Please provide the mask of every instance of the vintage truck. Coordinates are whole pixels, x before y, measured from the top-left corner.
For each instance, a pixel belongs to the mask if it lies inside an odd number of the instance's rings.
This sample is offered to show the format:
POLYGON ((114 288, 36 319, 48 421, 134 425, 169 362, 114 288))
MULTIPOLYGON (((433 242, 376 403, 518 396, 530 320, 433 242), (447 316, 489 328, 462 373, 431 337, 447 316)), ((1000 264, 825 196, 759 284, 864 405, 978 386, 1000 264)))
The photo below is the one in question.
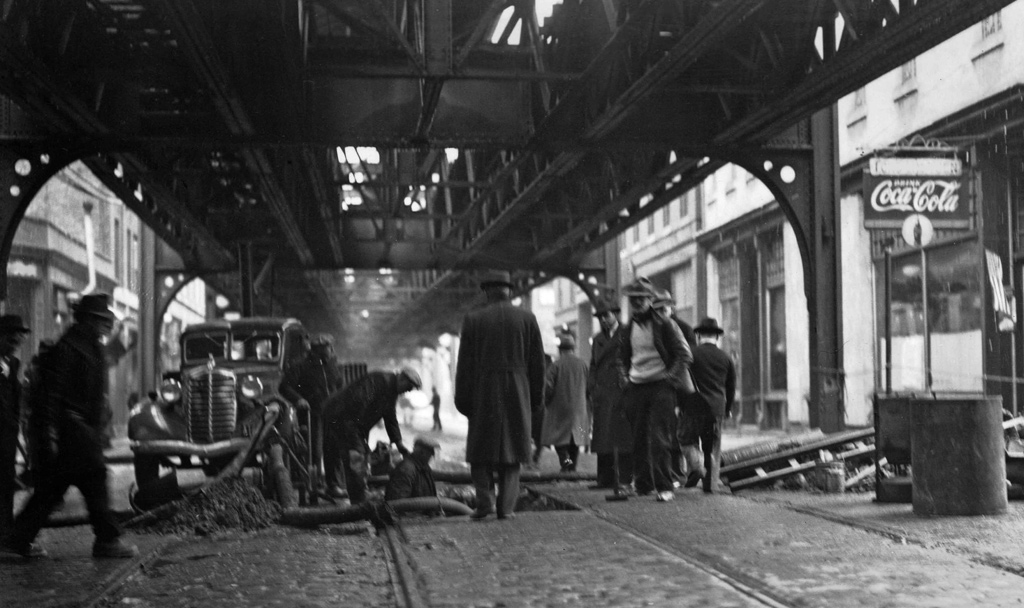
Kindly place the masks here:
MULTIPOLYGON (((235 320, 216 320, 188 326, 180 337, 181 369, 167 373, 155 399, 146 399, 131 410, 128 425, 128 435, 133 453, 136 483, 141 488, 158 480, 162 470, 180 467, 202 467, 209 476, 215 474, 251 443, 248 439, 259 432, 269 408, 278 408, 274 431, 265 444, 277 443, 282 447, 300 503, 316 495, 318 476, 310 462, 308 414, 280 395, 279 388, 282 379, 291 366, 300 364, 306 352, 307 335, 301 323, 291 318, 252 317, 235 320)), ((266 465, 266 445, 255 459, 266 465)))

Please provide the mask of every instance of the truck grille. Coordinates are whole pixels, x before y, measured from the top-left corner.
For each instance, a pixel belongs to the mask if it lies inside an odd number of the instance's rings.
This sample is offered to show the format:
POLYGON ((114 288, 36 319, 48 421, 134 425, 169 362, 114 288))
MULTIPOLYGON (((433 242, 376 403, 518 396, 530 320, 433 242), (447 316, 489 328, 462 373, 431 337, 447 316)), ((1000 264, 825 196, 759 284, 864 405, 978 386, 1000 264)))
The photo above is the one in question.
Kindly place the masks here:
POLYGON ((200 367, 185 374, 183 399, 188 439, 194 443, 209 443, 229 439, 234 435, 237 413, 235 392, 236 388, 236 375, 229 370, 200 367))

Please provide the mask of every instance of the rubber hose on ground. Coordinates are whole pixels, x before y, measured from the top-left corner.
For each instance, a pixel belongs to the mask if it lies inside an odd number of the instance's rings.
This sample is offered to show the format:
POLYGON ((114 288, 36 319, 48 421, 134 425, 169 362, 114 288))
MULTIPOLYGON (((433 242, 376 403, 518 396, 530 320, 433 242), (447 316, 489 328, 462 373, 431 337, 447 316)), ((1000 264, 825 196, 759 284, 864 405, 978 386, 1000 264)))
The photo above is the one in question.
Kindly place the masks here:
MULTIPOLYGON (((361 521, 373 513, 374 506, 368 503, 362 505, 289 508, 283 510, 280 522, 286 525, 305 527, 327 524, 345 523, 361 521)), ((438 497, 422 497, 390 501, 385 504, 399 514, 416 512, 435 513, 442 511, 448 516, 470 515, 473 509, 462 503, 448 498, 438 497)))
MULTIPOLYGON (((567 482, 588 481, 597 481, 596 473, 570 472, 552 472, 530 471, 521 471, 520 482, 533 483, 563 481, 567 482)), ((467 471, 456 472, 433 470, 432 474, 435 482, 442 482, 460 484, 472 484, 471 474, 467 471)), ((369 478, 369 485, 376 487, 386 486, 390 477, 386 475, 375 475, 369 478)))

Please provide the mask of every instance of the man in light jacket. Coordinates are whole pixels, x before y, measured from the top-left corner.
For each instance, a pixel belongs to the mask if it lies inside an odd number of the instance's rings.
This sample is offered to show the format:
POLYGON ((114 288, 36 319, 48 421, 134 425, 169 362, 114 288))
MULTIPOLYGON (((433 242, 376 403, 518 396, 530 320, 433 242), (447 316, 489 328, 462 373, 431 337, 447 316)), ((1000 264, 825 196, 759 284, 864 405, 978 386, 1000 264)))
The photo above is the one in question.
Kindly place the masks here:
POLYGON ((562 472, 572 472, 576 470, 581 445, 585 444, 590 431, 586 400, 587 367, 585 362, 575 354, 575 339, 570 335, 562 335, 559 344, 559 359, 548 368, 545 386, 545 401, 546 405, 542 436, 542 445, 553 445, 558 456, 562 472))
POLYGON ((638 495, 645 495, 655 491, 659 503, 674 499, 674 488, 671 473, 671 450, 674 444, 676 392, 682 388, 687 367, 692 361, 692 354, 680 330, 675 323, 656 313, 651 305, 656 294, 651 282, 642 276, 623 290, 630 302, 631 318, 621 337, 619 355, 619 378, 624 390, 622 403, 633 429, 634 484, 638 495))

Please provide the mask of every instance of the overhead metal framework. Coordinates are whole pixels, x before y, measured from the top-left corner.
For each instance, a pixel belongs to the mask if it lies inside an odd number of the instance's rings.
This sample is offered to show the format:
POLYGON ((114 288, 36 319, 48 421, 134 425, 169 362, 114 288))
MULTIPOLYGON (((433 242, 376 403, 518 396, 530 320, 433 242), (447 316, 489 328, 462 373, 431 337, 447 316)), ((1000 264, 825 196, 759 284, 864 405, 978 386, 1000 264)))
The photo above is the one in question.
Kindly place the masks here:
MULTIPOLYGON (((597 249, 701 180, 725 162, 804 153, 814 142, 809 116, 1009 3, 1003 0, 563 0, 542 23, 530 0, 7 0, 0 2, 0 131, 4 159, 80 158, 179 253, 191 274, 270 273, 275 295, 253 299, 254 312, 283 311, 342 337, 354 356, 420 340, 451 328, 476 299, 472 271, 487 267, 513 268, 523 288, 552 276, 597 276, 603 271, 597 249)), ((20 188, 27 176, 6 172, 3 184, 3 259, 32 187, 20 188)))

